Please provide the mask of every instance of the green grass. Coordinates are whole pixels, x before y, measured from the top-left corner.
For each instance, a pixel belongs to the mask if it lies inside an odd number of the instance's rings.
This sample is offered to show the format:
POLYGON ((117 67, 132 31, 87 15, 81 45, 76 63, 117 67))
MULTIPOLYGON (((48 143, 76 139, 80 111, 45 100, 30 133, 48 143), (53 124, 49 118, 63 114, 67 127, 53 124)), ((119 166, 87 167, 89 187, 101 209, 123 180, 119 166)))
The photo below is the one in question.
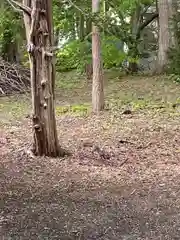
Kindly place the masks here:
MULTIPOLYGON (((159 77, 145 77, 133 76, 123 77, 119 71, 108 71, 105 75, 105 98, 107 107, 111 112, 115 111, 116 113, 128 108, 136 112, 149 112, 157 114, 165 113, 171 115, 180 115, 180 99, 179 95, 180 89, 180 84, 174 82, 163 76, 159 77), (177 104, 175 108, 172 105, 177 104)), ((91 112, 91 80, 88 84, 84 77, 79 75, 76 71, 68 73, 57 74, 56 87, 56 115, 59 116, 63 115, 86 116, 91 112)), ((12 120, 19 120, 31 111, 31 106, 30 99, 25 96, 21 95, 12 97, 0 98, 0 122, 8 122, 12 120)))
POLYGON ((74 72, 66 73, 58 73, 56 77, 56 88, 58 89, 71 90, 73 89, 82 87, 83 85, 82 77, 79 75, 77 71, 72 71, 74 72))
POLYGON ((56 115, 60 116, 61 115, 67 114, 79 116, 87 116, 88 114, 91 110, 91 108, 89 104, 80 104, 78 105, 61 106, 56 106, 56 115))
POLYGON ((26 115, 27 115, 31 108, 31 105, 29 100, 22 95, 18 97, 16 97, 18 96, 1 98, 0 105, 0 124, 7 123, 13 121, 20 120, 26 115))

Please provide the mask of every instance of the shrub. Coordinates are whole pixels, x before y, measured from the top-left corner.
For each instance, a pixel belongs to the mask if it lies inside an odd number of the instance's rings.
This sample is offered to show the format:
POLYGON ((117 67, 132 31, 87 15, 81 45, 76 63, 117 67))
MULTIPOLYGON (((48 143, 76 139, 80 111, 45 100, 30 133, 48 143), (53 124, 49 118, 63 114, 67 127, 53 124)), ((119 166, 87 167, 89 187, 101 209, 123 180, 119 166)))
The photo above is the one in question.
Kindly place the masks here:
POLYGON ((126 53, 125 53, 123 48, 124 46, 122 42, 117 38, 113 36, 110 36, 102 38, 102 52, 103 64, 105 68, 120 67, 122 66, 122 64, 126 57, 126 53))
POLYGON ((80 42, 78 41, 72 41, 67 44, 61 49, 57 52, 57 64, 56 62, 57 70, 60 71, 68 71, 74 69, 75 69, 79 66, 80 60, 80 42))
MULTIPOLYGON (((92 62, 92 53, 91 55, 92 48, 91 44, 87 39, 83 42, 77 41, 79 40, 75 40, 70 42, 69 42, 61 49, 57 52, 57 61, 56 65, 57 67, 57 71, 71 71, 69 70, 77 69, 81 71, 84 71, 86 65, 92 62)), ((126 55, 123 50, 123 45, 121 41, 115 37, 113 36, 109 36, 111 37, 104 37, 102 38, 101 47, 101 52, 102 56, 103 64, 105 68, 119 67, 122 66, 123 61, 126 59, 126 55)))

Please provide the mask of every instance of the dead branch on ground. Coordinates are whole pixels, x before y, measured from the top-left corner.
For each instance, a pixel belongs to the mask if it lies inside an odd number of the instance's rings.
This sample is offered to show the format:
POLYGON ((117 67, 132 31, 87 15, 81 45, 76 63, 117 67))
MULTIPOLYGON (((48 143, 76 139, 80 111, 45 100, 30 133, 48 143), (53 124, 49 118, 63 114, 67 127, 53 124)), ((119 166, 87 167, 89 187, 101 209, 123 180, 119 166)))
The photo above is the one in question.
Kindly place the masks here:
POLYGON ((12 95, 13 94, 20 93, 24 93, 29 91, 30 87, 30 73, 29 69, 23 66, 16 64, 12 64, 8 62, 7 62, 0 58, 0 96, 12 95))

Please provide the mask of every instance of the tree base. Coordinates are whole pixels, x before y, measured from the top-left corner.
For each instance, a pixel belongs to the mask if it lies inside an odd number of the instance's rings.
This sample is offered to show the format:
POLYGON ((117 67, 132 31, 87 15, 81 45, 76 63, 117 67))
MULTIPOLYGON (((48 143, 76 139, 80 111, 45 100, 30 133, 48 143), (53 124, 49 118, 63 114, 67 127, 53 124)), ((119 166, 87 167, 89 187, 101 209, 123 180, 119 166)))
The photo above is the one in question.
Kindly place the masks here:
POLYGON ((64 149, 60 147, 56 150, 58 151, 51 153, 53 152, 45 152, 45 153, 37 151, 35 144, 30 150, 33 154, 35 156, 43 156, 57 158, 55 157, 60 157, 71 156, 71 153, 65 149, 64 149))

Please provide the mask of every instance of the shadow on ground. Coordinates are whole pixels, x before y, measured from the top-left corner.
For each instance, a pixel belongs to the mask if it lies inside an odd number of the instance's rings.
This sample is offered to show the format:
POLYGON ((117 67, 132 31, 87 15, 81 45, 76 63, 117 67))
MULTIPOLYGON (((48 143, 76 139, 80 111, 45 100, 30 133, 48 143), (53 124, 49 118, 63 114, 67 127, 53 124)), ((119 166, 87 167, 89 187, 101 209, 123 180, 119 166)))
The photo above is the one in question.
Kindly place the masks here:
MULTIPOLYGON (((1 124, 0 143, 1 152, 0 171, 0 235, 3 240, 89 240, 164 240, 179 239, 180 233, 180 193, 179 189, 180 183, 180 137, 179 114, 178 108, 171 107, 177 99, 179 94, 179 88, 175 85, 163 81, 149 80, 145 79, 128 81, 123 79, 106 89, 109 99, 109 105, 110 109, 99 116, 87 115, 75 116, 72 112, 56 116, 61 145, 71 150, 72 156, 62 159, 38 158, 30 158, 26 153, 31 143, 31 128, 30 119, 26 118, 24 108, 13 106, 13 114, 17 114, 17 108, 22 115, 20 120, 13 119, 12 123, 5 123, 1 124), (124 108, 130 105, 132 113, 128 115, 123 115, 124 108), (121 98, 116 88, 121 89, 120 95, 123 101, 117 104, 117 100, 121 98)), ((4 109, 9 109, 9 105, 3 104, 4 109)), ((9 119, 13 116, 8 115, 9 119)))
MULTIPOLYGON (((180 215, 179 184, 179 174, 180 166, 177 156, 172 152, 166 153, 168 146, 165 147, 161 153, 161 146, 156 148, 156 158, 148 153, 154 150, 154 145, 148 145, 145 150, 139 144, 131 147, 131 151, 134 157, 130 155, 125 163, 121 166, 110 164, 105 164, 97 159, 92 159, 93 154, 90 147, 79 147, 79 152, 89 152, 86 156, 86 161, 82 164, 81 159, 77 159, 77 152, 75 152, 71 158, 63 159, 54 159, 44 158, 32 159, 23 155, 21 151, 18 153, 11 149, 9 153, 5 154, 1 163, 1 186, 0 190, 1 194, 1 215, 0 222, 2 239, 65 239, 85 239, 89 240, 98 239, 134 239, 179 239, 180 225, 179 219, 180 215), (174 159, 173 162, 166 159, 174 159)), ((123 145, 119 148, 119 155, 123 156, 124 150, 123 145)), ((178 147, 179 143, 175 139, 172 143, 174 148, 178 147)), ((159 143, 164 145, 165 141, 159 143)), ((122 145, 127 144, 121 142, 122 145)))

